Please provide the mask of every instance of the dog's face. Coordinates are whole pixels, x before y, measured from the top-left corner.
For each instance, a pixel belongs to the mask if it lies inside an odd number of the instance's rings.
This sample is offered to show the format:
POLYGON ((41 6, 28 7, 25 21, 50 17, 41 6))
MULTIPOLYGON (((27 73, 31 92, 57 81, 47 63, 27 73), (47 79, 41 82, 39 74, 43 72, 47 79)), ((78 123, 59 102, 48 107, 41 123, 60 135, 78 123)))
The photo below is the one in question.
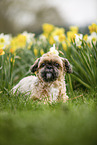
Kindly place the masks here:
POLYGON ((39 67, 38 65, 39 71, 39 76, 44 80, 42 81, 48 82, 52 82, 56 80, 56 78, 57 80, 62 70, 62 63, 58 58, 54 57, 53 58, 48 56, 44 58, 41 58, 41 61, 39 63, 39 67))
POLYGON ((32 64, 31 71, 31 72, 35 73, 33 72, 37 71, 38 77, 45 82, 50 83, 48 82, 53 82, 58 79, 61 75, 63 75, 64 72, 71 73, 71 68, 69 63, 68 60, 62 58, 54 54, 47 53, 45 54, 40 58, 38 58, 34 64, 33 66, 32 64))

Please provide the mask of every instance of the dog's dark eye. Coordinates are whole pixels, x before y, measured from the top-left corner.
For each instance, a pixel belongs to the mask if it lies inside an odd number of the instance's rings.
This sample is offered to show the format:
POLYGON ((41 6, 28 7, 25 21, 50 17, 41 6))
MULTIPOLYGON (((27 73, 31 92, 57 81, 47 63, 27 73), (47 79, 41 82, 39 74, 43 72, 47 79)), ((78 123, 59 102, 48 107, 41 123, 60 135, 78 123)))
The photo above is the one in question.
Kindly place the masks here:
POLYGON ((45 65, 45 63, 42 63, 41 66, 44 67, 45 65))
POLYGON ((59 67, 59 64, 57 63, 54 64, 56 65, 54 66, 59 67))

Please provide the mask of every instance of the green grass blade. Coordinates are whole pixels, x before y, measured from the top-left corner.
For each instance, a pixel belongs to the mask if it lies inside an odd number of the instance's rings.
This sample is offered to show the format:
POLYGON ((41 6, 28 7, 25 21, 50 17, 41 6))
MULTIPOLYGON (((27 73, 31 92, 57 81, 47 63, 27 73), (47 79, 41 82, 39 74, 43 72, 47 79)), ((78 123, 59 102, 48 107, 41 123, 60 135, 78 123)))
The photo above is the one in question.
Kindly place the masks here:
POLYGON ((91 86, 86 83, 76 76, 72 74, 73 77, 79 82, 86 87, 86 88, 91 89, 91 86))

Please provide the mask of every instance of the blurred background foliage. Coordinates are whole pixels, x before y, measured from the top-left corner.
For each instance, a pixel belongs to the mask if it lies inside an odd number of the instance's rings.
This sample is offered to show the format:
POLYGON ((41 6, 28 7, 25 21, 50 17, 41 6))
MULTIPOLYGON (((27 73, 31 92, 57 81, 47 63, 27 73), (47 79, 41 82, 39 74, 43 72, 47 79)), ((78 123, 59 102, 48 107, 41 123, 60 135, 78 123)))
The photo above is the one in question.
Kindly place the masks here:
POLYGON ((95 0, 52 0, 54 1, 48 0, 24 0, 0 0, 0 33, 8 33, 13 34, 15 35, 24 31, 33 32, 37 34, 39 34, 42 30, 41 26, 42 26, 43 23, 50 23, 54 25, 65 27, 67 30, 70 25, 75 25, 79 27, 80 27, 81 34, 87 32, 87 26, 91 24, 93 22, 97 22, 97 1, 95 0))

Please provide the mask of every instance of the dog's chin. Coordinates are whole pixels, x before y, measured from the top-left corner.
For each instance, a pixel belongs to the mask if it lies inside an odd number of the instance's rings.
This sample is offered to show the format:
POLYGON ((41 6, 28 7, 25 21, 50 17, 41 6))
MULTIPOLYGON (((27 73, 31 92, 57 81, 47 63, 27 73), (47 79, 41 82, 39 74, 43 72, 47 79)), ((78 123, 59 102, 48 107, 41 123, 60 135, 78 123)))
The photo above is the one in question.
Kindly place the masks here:
POLYGON ((41 74, 41 78, 42 78, 44 82, 54 82, 56 79, 57 81, 58 75, 51 72, 45 72, 41 74))

